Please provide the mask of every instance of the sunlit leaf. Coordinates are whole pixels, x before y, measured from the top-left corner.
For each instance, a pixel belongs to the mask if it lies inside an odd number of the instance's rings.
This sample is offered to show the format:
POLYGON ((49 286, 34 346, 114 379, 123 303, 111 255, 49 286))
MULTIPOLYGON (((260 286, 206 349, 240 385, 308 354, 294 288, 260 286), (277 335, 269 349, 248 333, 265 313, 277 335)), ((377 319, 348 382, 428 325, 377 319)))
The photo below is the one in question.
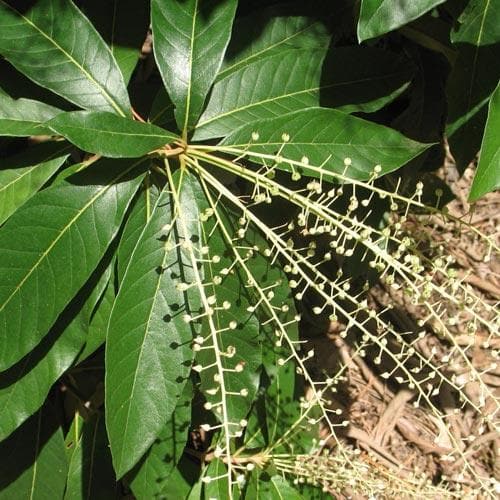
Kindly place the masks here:
POLYGON ((47 406, 35 414, 20 428, 7 439, 0 443, 0 499, 4 500, 31 499, 35 500, 58 499, 63 497, 67 466, 63 433, 52 410, 47 406))
POLYGON ((488 117, 483 138, 479 162, 469 196, 469 200, 473 201, 485 194, 499 187, 500 187, 500 83, 494 93, 489 104, 489 108, 488 117))
POLYGON ((232 23, 237 4, 236 0, 171 0, 167 2, 160 0, 152 0, 152 23, 155 57, 167 91, 176 108, 175 114, 178 127, 185 134, 195 123, 201 111, 207 94, 221 64, 230 37, 232 23))
POLYGON ((251 58, 249 63, 241 66, 217 81, 211 93, 210 98, 193 135, 193 139, 200 140, 224 136, 241 126, 256 120, 281 116, 286 113, 320 105, 337 108, 347 112, 372 112, 394 99, 408 85, 414 71, 412 64, 390 52, 379 49, 361 49, 356 47, 335 48, 329 53, 326 48, 288 49, 258 54, 251 58))
POLYGON ((51 90, 77 105, 87 109, 109 111, 125 116, 130 114, 130 103, 122 75, 109 49, 90 22, 78 9, 71 0, 40 0, 27 10, 18 10, 5 1, 0 0, 0 53, 20 71, 38 84, 51 90))
POLYGON ((289 482, 281 476, 275 475, 271 477, 266 473, 259 474, 255 474, 251 477, 245 497, 246 500, 257 500, 264 498, 271 500, 280 500, 284 499, 297 500, 301 500, 304 498, 295 488, 291 486, 289 482))
POLYGON ((83 150, 109 157, 140 157, 151 151, 167 144, 177 139, 175 135, 150 123, 143 123, 120 117, 108 112, 79 111, 62 113, 46 123, 54 132, 63 136, 83 150))
POLYGON ((183 316, 190 307, 197 309, 196 292, 192 297, 192 301, 188 301, 188 294, 174 285, 182 277, 189 281, 191 263, 188 249, 175 245, 179 241, 200 239, 200 231, 194 192, 190 177, 181 180, 176 177, 182 185, 179 204, 175 201, 171 190, 179 187, 167 185, 152 209, 151 216, 139 235, 122 280, 109 321, 106 348, 106 420, 116 473, 119 478, 134 466, 155 440, 174 411, 186 380, 193 354, 189 344, 193 334, 191 325, 185 322, 183 316))
POLYGON ((376 37, 400 27, 421 16, 436 6, 444 2, 446 0, 421 0, 417 1, 409 0, 361 0, 361 8, 359 18, 357 34, 360 42, 369 39, 376 37))
MULTIPOLYGON (((312 165, 321 166, 341 174, 347 171, 352 178, 367 179, 371 177, 377 164, 381 166, 380 173, 387 173, 403 165, 429 147, 429 144, 422 144, 407 138, 394 130, 335 110, 322 108, 309 108, 272 119, 255 121, 240 128, 223 140, 221 144, 234 146, 240 148, 248 148, 252 152, 276 155, 298 161, 305 157, 312 165)), ((313 170, 297 167, 297 171, 303 175, 318 176, 313 170)), ((287 162, 278 162, 277 168, 293 170, 287 162)))
POLYGON ((29 99, 12 99, 6 94, 0 94, 0 136, 13 136, 18 137, 22 136, 43 135, 51 135, 52 131, 43 124, 62 111, 47 104, 29 99))
POLYGON ((36 146, 14 156, 0 159, 0 225, 24 203, 40 189, 57 171, 69 156, 69 147, 67 143, 47 143, 36 146))
POLYGON ((102 264, 64 312, 49 333, 35 349, 8 370, 2 373, 2 384, 0 390, 0 440, 7 436, 38 409, 44 402, 52 386, 72 364, 80 351, 86 339, 92 312, 103 291, 106 284, 109 279, 110 271, 109 267, 103 271, 102 264))
POLYGON ((253 61, 290 48, 310 48, 322 49, 328 46, 331 36, 325 24, 319 19, 315 17, 311 8, 310 17, 303 15, 295 15, 293 8, 287 5, 285 9, 281 6, 272 6, 263 10, 258 10, 235 21, 233 33, 221 68, 217 76, 218 81, 242 67, 248 65, 253 61))
POLYGON ((140 176, 130 174, 139 162, 104 160, 71 177, 66 182, 44 190, 35 195, 10 217, 0 231, 0 247, 2 255, 0 266, 0 370, 5 370, 18 361, 39 343, 65 307, 91 274, 104 254, 107 247, 117 233, 126 210, 141 180, 140 176))

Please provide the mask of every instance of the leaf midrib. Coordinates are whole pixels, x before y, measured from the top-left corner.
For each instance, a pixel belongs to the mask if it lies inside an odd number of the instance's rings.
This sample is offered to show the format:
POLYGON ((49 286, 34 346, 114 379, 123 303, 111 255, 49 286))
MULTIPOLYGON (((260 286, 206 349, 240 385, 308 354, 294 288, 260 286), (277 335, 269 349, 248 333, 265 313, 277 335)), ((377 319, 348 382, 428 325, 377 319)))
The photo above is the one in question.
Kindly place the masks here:
POLYGON ((372 14, 368 23, 366 23, 365 28, 368 32, 368 27, 369 29, 369 34, 373 35, 374 32, 376 32, 376 27, 375 30, 370 26, 373 24, 373 20, 377 17, 379 11, 383 8, 385 1, 386 0, 382 0, 376 9, 372 14))
MULTIPOLYGON (((0 194, 12 185, 18 182, 27 175, 31 174, 33 170, 34 170, 40 167, 40 165, 45 164, 54 160, 58 158, 57 154, 52 157, 50 157, 45 161, 29 167, 27 167, 27 171, 21 174, 8 183, 0 187, 0 194)), ((70 149, 70 146, 66 147, 57 153, 64 151, 66 149, 70 149)), ((66 157, 69 155, 61 155, 66 157)), ((11 170, 17 170, 16 168, 11 170)))
POLYGON ((112 97, 108 93, 106 89, 96 80, 92 76, 78 61, 52 38, 48 35, 28 18, 12 7, 3 0, 0 0, 5 6, 18 15, 29 25, 33 28, 65 55, 67 59, 75 65, 94 86, 98 88, 100 92, 120 116, 126 117, 126 115, 112 97))
POLYGON ((271 477, 271 482, 273 486, 273 487, 278 495, 280 499, 280 500, 284 500, 284 498, 274 480, 271 477))
POLYGON ((27 171, 26 171, 6 184, 0 187, 0 194, 2 194, 2 191, 6 191, 9 187, 23 179, 26 176, 31 174, 33 170, 37 168, 41 164, 38 164, 27 168, 27 171))
POLYGON ((85 126, 78 126, 69 124, 63 128, 69 129, 82 130, 93 132, 98 132, 104 134, 109 134, 118 136, 133 137, 140 137, 155 138, 168 139, 172 137, 175 138, 174 134, 168 134, 167 131, 163 134, 151 134, 123 132, 112 130, 102 129, 98 129, 85 126))
POLYGON ((118 180, 129 172, 139 164, 143 159, 135 163, 127 169, 126 169, 114 178, 86 203, 69 222, 49 246, 41 255, 26 275, 7 298, 4 303, 0 307, 0 314, 24 285, 24 284, 35 271, 59 241, 66 233, 87 210, 90 206, 113 186, 118 180))
MULTIPOLYGON (((357 147, 377 149, 381 149, 381 144, 376 144, 372 145, 363 143, 356 143, 320 142, 294 142, 290 141, 285 145, 294 146, 344 146, 357 147)), ((283 141, 280 142, 274 142, 256 143, 252 142, 250 146, 258 146, 262 147, 267 146, 283 146, 283 141)), ((407 150, 409 145, 401 146, 388 146, 384 145, 384 149, 400 149, 407 150)), ((244 144, 231 144, 231 147, 248 147, 248 143, 244 144)), ((251 156, 251 150, 248 150, 248 156, 251 156)))
POLYGON ((92 439, 92 443, 90 455, 89 476, 87 485, 87 489, 86 500, 90 500, 90 496, 93 476, 93 472, 95 452, 98 428, 100 416, 97 414, 95 425, 93 430, 92 439))
POLYGON ((405 72, 403 70, 392 73, 385 74, 374 78, 363 78, 344 82, 334 83, 327 85, 312 87, 298 91, 269 98, 256 102, 248 104, 214 116, 208 119, 203 122, 199 122, 196 129, 200 129, 211 123, 221 119, 252 108, 277 101, 287 98, 318 91, 326 89, 351 85, 371 81, 390 79, 405 72))
POLYGON ((2 116, 1 118, 0 116, 0 121, 7 121, 24 123, 29 124, 33 124, 33 126, 37 127, 41 127, 45 126, 39 121, 32 120, 24 118, 8 117, 2 116))
MULTIPOLYGON (((143 325, 144 333, 139 352, 136 365, 138 367, 140 365, 146 341, 150 331, 149 326, 151 321, 152 315, 158 296, 158 292, 163 275, 159 275, 157 281, 150 308, 147 317, 147 321, 143 325)), ((127 435, 130 419, 131 403, 135 390, 139 370, 138 368, 134 370, 134 376, 131 387, 130 396, 125 403, 127 406, 127 412, 125 420, 125 426, 123 436, 127 435)), ((124 275, 122 283, 122 289, 127 287, 123 287, 123 284, 128 271, 131 267, 133 259, 141 243, 141 239, 147 231, 150 226, 151 217, 141 232, 128 263, 124 275)), ((123 457, 125 450, 124 441, 122 439, 119 465, 123 464, 123 457)), ((164 267, 169 252, 163 247, 163 256, 161 266, 164 267)), ((153 211, 158 207, 161 200, 161 196, 159 196, 155 207, 153 211)), ((110 319, 113 314, 113 310, 110 315, 110 319)), ((115 299, 115 305, 117 302, 115 299)))
POLYGON ((37 431, 36 438, 35 450, 33 466, 33 475, 31 484, 29 500, 33 500, 33 496, 35 488, 36 476, 37 478, 38 453, 40 445, 41 422, 42 418, 42 410, 40 409, 38 413, 37 431))
POLYGON ((189 61, 189 81, 187 90, 186 101, 186 107, 184 120, 184 124, 182 133, 183 137, 183 141, 187 139, 189 119, 191 102, 192 82, 192 73, 193 59, 194 45, 196 25, 196 20, 198 13, 198 0, 195 0, 195 4, 194 11, 192 18, 192 24, 190 44, 189 61))

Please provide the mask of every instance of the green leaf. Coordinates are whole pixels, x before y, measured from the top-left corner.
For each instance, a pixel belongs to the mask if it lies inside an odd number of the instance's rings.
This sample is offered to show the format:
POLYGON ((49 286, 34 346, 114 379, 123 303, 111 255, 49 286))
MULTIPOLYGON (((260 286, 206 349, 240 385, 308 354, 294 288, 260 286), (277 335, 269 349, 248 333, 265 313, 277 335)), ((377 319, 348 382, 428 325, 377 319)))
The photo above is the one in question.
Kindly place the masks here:
POLYGON ((25 11, 11 7, 5 0, 0 0, 0 53, 20 71, 36 83, 55 92, 78 106, 88 109, 114 112, 122 116, 130 115, 130 103, 122 75, 109 49, 95 29, 87 19, 70 0, 40 0, 31 8, 25 11))
POLYGON ((117 487, 110 454, 103 417, 98 413, 84 423, 79 439, 72 455, 69 466, 66 489, 64 500, 91 499, 111 499, 117 496, 117 487))
MULTIPOLYGON (((201 497, 192 491, 196 491, 196 482, 198 481, 200 474, 200 466, 195 462, 185 453, 181 458, 176 468, 170 473, 168 483, 164 485, 162 492, 163 497, 159 498, 167 498, 170 496, 173 498, 181 498, 183 499, 192 498, 192 500, 197 500, 201 497), (191 493, 195 496, 190 497, 191 493)), ((140 496, 137 496, 138 500, 148 500, 152 497, 144 497, 140 496)))
POLYGON ((329 45, 331 36, 326 26, 311 13, 311 17, 300 15, 293 15, 291 6, 281 7, 272 6, 263 10, 259 10, 235 21, 232 37, 227 49, 224 60, 216 80, 221 80, 238 69, 249 64, 254 61, 275 53, 280 53, 286 49, 295 48, 323 49, 329 45))
POLYGON ((47 104, 61 110, 71 110, 74 106, 62 97, 54 93, 49 90, 38 85, 21 73, 11 64, 4 58, 0 56, 0 74, 2 75, 1 84, 3 93, 7 94, 12 99, 28 99, 47 104))
POLYGON ((174 410, 188 375, 193 354, 190 344, 193 333, 191 325, 185 322, 183 316, 186 310, 199 308, 197 295, 183 291, 174 285, 181 278, 189 282, 193 281, 188 249, 176 245, 186 239, 193 241, 200 238, 200 230, 195 201, 196 187, 193 177, 175 177, 180 185, 180 205, 175 204, 171 191, 179 186, 166 186, 152 210, 151 216, 138 238, 125 272, 110 318, 106 346, 106 419, 115 470, 119 477, 132 468, 158 436, 174 410), (174 220, 174 209, 178 215, 174 220), (165 227, 172 224, 171 230, 165 227))
POLYGON ((444 2, 446 0, 421 0, 417 1, 411 0, 361 0, 361 6, 357 30, 358 40, 362 41, 373 38, 394 30, 418 18, 436 6, 444 2))
POLYGON ((52 131, 47 127, 43 123, 55 116, 62 111, 45 103, 29 99, 13 99, 6 94, 0 94, 0 135, 5 136, 13 136, 52 135, 52 131))
POLYGON ((32 147, 16 156, 0 159, 0 225, 24 203, 40 189, 56 172, 68 157, 68 145, 59 143, 46 143, 32 147))
POLYGON ((142 45, 146 38, 150 21, 149 0, 114 0, 103 2, 99 0, 86 0, 83 7, 86 14, 109 46, 114 57, 123 75, 125 82, 128 83, 140 56, 142 45))
POLYGON ((321 105, 339 108, 347 112, 361 111, 368 112, 377 110, 402 92, 411 79, 414 69, 410 63, 387 51, 379 49, 350 47, 346 48, 335 48, 327 55, 326 49, 287 49, 265 57, 254 58, 252 62, 231 73, 214 85, 209 101, 193 135, 194 141, 224 136, 241 126, 255 120, 280 116, 285 113, 321 105))
POLYGON ((477 2, 471 2, 471 8, 464 12, 463 23, 453 37, 459 52, 454 66, 449 76, 446 91, 448 102, 448 116, 446 130, 449 146, 459 171, 463 172, 479 150, 487 117, 487 108, 489 100, 497 85, 500 75, 498 68, 498 61, 500 57, 500 42, 498 22, 500 13, 497 3, 481 0, 477 2), (472 3, 478 6, 473 8, 472 3))
POLYGON ((103 273, 103 262, 87 283, 63 312, 59 319, 49 333, 35 349, 19 362, 6 371, 2 373, 2 384, 0 390, 0 440, 7 436, 38 409, 44 402, 52 386, 71 365, 81 350, 86 338, 90 320, 90 316, 109 278, 110 271, 109 266, 103 273))
MULTIPOLYGON (((276 347, 276 336, 274 331, 266 334, 263 344, 263 359, 266 373, 262 377, 259 398, 253 408, 248 420, 248 425, 245 437, 245 445, 247 449, 273 447, 274 453, 310 453, 316 446, 317 428, 309 426, 305 420, 299 425, 295 425, 301 417, 301 411, 298 398, 304 394, 304 388, 296 374, 296 364, 294 360, 290 360, 280 367, 278 359, 287 359, 290 355, 286 340, 282 340, 282 346, 276 347), (287 433, 287 439, 278 444, 278 440, 287 433)), ((287 325, 286 334, 293 341, 298 339, 296 324, 294 333, 287 325)), ((318 410, 312 410, 309 416, 319 418, 318 410)), ((286 302, 291 302, 289 297, 286 302)))
POLYGON ((269 486, 269 494, 277 494, 280 499, 284 497, 288 500, 302 500, 303 497, 299 493, 286 479, 279 475, 274 475, 271 479, 269 486))
POLYGON ((262 58, 254 59, 251 63, 242 67, 216 83, 213 88, 206 108, 200 118, 193 136, 193 140, 204 140, 217 137, 223 137, 237 128, 256 119, 275 117, 291 111, 319 105, 319 92, 322 64, 326 53, 325 49, 288 49, 262 58))
POLYGON ((167 2, 160 0, 152 0, 152 24, 155 56, 163 81, 171 99, 176 107, 175 114, 177 123, 185 139, 189 129, 194 126, 200 114, 207 94, 221 65, 225 50, 229 41, 233 19, 238 2, 234 0, 171 0, 167 2))
POLYGON ((193 384, 189 381, 185 384, 183 392, 171 417, 159 434, 151 448, 137 467, 130 482, 130 486, 137 499, 145 499, 160 498, 164 495, 169 495, 173 498, 184 498, 189 491, 191 486, 189 482, 182 478, 183 474, 178 472, 187 472, 191 469, 184 462, 182 470, 178 465, 181 458, 187 441, 189 427, 191 420, 191 400, 193 396, 193 384))
POLYGON ((76 365, 92 354, 104 343, 109 316, 113 301, 115 296, 113 283, 116 258, 115 257, 116 246, 114 243, 108 250, 96 271, 92 274, 96 275, 96 279, 85 285, 87 286, 90 284, 93 288, 85 304, 71 324, 78 328, 84 333, 85 346, 80 351, 74 363, 76 365))
POLYGON ((462 13, 458 19, 458 27, 451 32, 451 40, 455 43, 467 43, 478 46, 491 45, 500 42, 500 23, 498 22, 500 18, 500 3, 488 0, 470 0, 462 13))
POLYGON ((72 421, 69 429, 65 437, 65 446, 67 461, 69 463, 76 447, 80 439, 81 434, 84 421, 83 417, 77 412, 76 412, 72 421))
MULTIPOLYGON (((348 177, 367 180, 373 174, 375 165, 381 165, 381 175, 393 171, 421 153, 431 145, 422 144, 407 138, 394 130, 335 110, 322 108, 309 108, 272 119, 256 121, 240 128, 222 141, 221 145, 229 145, 239 148, 247 148, 252 152, 275 155, 279 152, 280 157, 300 161, 303 157, 307 157, 311 165, 318 166, 322 165, 327 170, 341 174, 345 172, 348 177), (252 137, 253 132, 259 133, 259 138, 253 142, 252 137), (350 159, 351 163, 346 171, 345 158, 350 159), (289 141, 284 143, 283 134, 289 134, 289 141)), ((319 176, 314 170, 296 168, 300 173, 307 176, 319 176)), ((275 166, 280 169, 292 171, 291 166, 284 161, 275 166)), ((249 154, 250 158, 256 161, 263 161, 249 154)))
POLYGON ((229 486, 227 477, 220 478, 219 477, 227 473, 227 468, 223 461, 219 459, 213 459, 206 469, 204 477, 207 481, 207 477, 214 478, 212 481, 205 483, 203 488, 204 492, 204 498, 207 499, 215 498, 218 500, 228 500, 233 497, 229 497, 229 486), (219 479, 215 480, 215 477, 219 479))
MULTIPOLYGON (((53 180, 51 182, 51 186, 55 186, 64 183, 66 179, 67 179, 71 176, 76 174, 84 170, 94 162, 90 158, 90 162, 85 160, 79 163, 75 163, 60 170, 53 180)), ((74 147, 71 145, 72 149, 74 147)))
POLYGON ((124 274, 140 235, 151 216, 151 210, 156 205, 160 191, 152 182, 149 174, 147 174, 145 182, 142 189, 138 193, 126 222, 121 236, 117 254, 117 279, 119 286, 122 283, 124 274))
POLYGON ((175 135, 149 123, 143 123, 120 117, 108 112, 77 111, 60 114, 46 124, 56 133, 63 136, 83 150, 109 157, 140 157, 177 139, 175 135))
POLYGON ((115 262, 113 261, 110 267, 113 267, 113 272, 110 271, 109 275, 104 274, 102 283, 106 283, 105 289, 91 313, 91 318, 88 323, 88 331, 84 348, 80 353, 75 363, 77 364, 90 356, 105 342, 107 327, 113 303, 115 299, 114 278, 114 272, 115 262), (106 276, 108 279, 106 282, 106 276))
POLYGON ((130 173, 139 162, 104 160, 71 177, 64 183, 47 189, 35 195, 11 216, 0 231, 0 246, 2 257, 0 264, 0 371, 9 368, 38 344, 74 295, 82 287, 101 259, 106 249, 118 231, 121 221, 141 179, 130 173))
POLYGON ((203 498, 203 483, 200 481, 194 484, 194 485, 187 496, 186 495, 186 500, 199 500, 203 498))
POLYGON ((35 414, 20 428, 6 440, 0 443, 0 500, 20 500, 29 499, 36 500, 59 499, 63 497, 67 470, 67 464, 63 434, 52 411, 47 407, 35 414))
POLYGON ((279 475, 275 475, 270 478, 266 472, 260 474, 256 473, 251 476, 245 497, 245 500, 257 500, 265 498, 267 500, 302 500, 304 497, 294 488, 290 485, 286 479, 279 475))
POLYGON ((474 201, 485 194, 499 187, 500 187, 500 83, 493 94, 489 104, 489 108, 488 117, 484 133, 478 165, 469 196, 469 201, 474 201))
MULTIPOLYGON (((331 500, 332 496, 328 490, 324 491, 321 484, 314 485, 306 483, 305 484, 301 483, 296 487, 300 492, 302 499, 306 498, 309 500, 331 500)), ((295 487, 295 485, 292 486, 295 487)))

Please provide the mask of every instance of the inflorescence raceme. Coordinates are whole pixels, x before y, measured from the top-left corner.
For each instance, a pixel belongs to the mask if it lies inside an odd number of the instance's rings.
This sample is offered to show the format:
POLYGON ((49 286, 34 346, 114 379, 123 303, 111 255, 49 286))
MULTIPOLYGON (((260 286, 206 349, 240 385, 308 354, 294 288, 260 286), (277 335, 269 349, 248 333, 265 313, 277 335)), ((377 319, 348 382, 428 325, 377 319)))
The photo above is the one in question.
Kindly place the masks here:
MULTIPOLYGON (((438 403, 442 388, 454 395, 457 413, 464 408, 474 412, 481 422, 480 432, 498 431, 499 398, 483 376, 497 371, 498 353, 491 348, 498 337, 499 316, 494 306, 486 304, 456 272, 453 259, 438 245, 424 248, 406 224, 409 216, 417 212, 420 224, 431 224, 434 216, 454 220, 445 210, 425 205, 422 200, 424 186, 420 181, 410 196, 398 189, 386 190, 378 179, 382 168, 376 164, 365 182, 348 176, 353 161, 347 157, 339 174, 326 165, 313 166, 305 156, 300 161, 252 151, 251 142, 247 149, 219 146, 187 146, 180 158, 181 169, 197 178, 205 206, 201 214, 202 235, 199 245, 185 244, 193 271, 193 282, 178 281, 179 291, 196 290, 200 297, 201 309, 184 314, 184 321, 199 327, 192 345, 196 358, 192 369, 199 375, 205 400, 204 409, 214 414, 215 420, 201 425, 201 430, 218 435, 212 456, 225 462, 227 471, 219 478, 205 476, 204 481, 227 478, 230 493, 234 484, 242 485, 254 467, 265 467, 272 461, 277 468, 301 481, 319 467, 325 471, 323 485, 328 491, 366 482, 366 469, 338 434, 337 428, 350 426, 348 418, 332 406, 332 397, 345 379, 345 366, 334 373, 316 375, 310 364, 316 353, 293 334, 304 314, 344 325, 338 336, 351 342, 361 358, 369 353, 374 366, 381 368, 378 376, 413 391, 412 405, 425 407, 448 429, 447 417, 438 403), (252 459, 244 458, 252 439, 237 448, 249 426, 248 416, 259 388, 259 360, 254 367, 249 351, 263 347, 249 332, 261 331, 271 341, 272 355, 263 352, 263 358, 277 370, 290 366, 312 392, 300 405, 300 412, 284 433, 252 459), (402 295, 423 313, 406 332, 386 318, 392 307, 390 303, 377 310, 369 299, 369 290, 376 281, 402 295), (318 451, 328 442, 336 447, 335 456, 291 454, 297 434, 319 423, 328 435, 318 443, 318 451), (474 340, 479 331, 486 332, 481 348, 490 350, 491 363, 479 372, 471 360, 473 342, 467 345, 457 342, 457 328, 474 340), (419 341, 433 331, 447 349, 421 350, 419 341), (288 218, 273 224, 265 214, 265 207, 281 207, 286 203, 288 218), (471 380, 477 387, 477 398, 463 388, 471 380), (449 369, 450 362, 463 366, 461 377, 449 369), (235 188, 234 179, 243 179, 244 183, 235 188), (373 223, 377 211, 384 214, 373 223)), ((485 491, 491 491, 491 481, 473 471, 455 434, 450 433, 451 450, 447 459, 462 464, 456 474, 470 474, 485 491)), ((495 240, 472 229, 487 244, 486 261, 500 252, 495 240)), ((178 210, 174 224, 183 225, 190 216, 178 210)), ((378 485, 376 477, 366 493, 373 494, 378 485)), ((397 481, 385 481, 397 489, 397 481)), ((171 182, 168 160, 165 165, 171 182)))

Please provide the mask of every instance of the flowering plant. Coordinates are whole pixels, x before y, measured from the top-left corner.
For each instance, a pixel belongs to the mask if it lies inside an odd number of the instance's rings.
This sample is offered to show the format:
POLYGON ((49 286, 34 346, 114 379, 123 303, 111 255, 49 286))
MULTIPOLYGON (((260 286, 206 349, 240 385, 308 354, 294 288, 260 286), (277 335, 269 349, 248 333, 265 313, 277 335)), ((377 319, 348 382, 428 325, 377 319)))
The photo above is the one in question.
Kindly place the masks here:
MULTIPOLYGON (((438 220, 468 227, 485 245, 484 261, 499 255, 497 240, 449 214, 444 206, 452 197, 448 186, 429 171, 442 158, 444 106, 430 106, 426 79, 433 63, 438 64, 437 79, 449 71, 447 59, 472 57, 483 65, 489 56, 482 41, 495 37, 494 8, 471 0, 450 43, 439 44, 414 18, 437 19, 450 29, 455 9, 442 2, 418 1, 401 17, 382 14, 399 2, 362 1, 356 30, 359 41, 382 37, 379 44, 351 42, 354 11, 348 2, 314 9, 285 5, 259 9, 259 1, 238 4, 237 0, 151 0, 115 2, 40 0, 26 5, 0 0, 0 53, 3 57, 0 102, 1 167, 0 172, 0 427, 1 497, 106 498, 131 491, 138 498, 315 498, 326 494, 456 495, 457 477, 432 484, 386 460, 375 466, 351 444, 359 437, 337 395, 343 391, 350 361, 368 359, 381 378, 402 389, 413 409, 426 408, 445 437, 439 451, 481 492, 491 492, 494 481, 473 469, 460 438, 450 430, 448 408, 440 397, 479 420, 479 435, 498 428, 494 417, 499 401, 487 378, 496 368, 496 357, 479 372, 471 362, 472 344, 458 340, 486 334, 479 348, 487 350, 498 340, 498 314, 466 283, 443 246, 423 236, 438 220), (328 327, 337 331, 338 365, 335 370, 321 367, 308 330, 328 327), (374 302, 370 290, 376 284, 400 295, 421 318, 405 325, 394 320, 394 302, 374 302), (455 375, 448 365, 466 366, 469 379, 455 375), (393 106, 406 108, 390 120, 383 114, 393 106), (483 20, 479 39, 470 40, 476 31, 478 11, 483 20), (437 339, 430 349, 421 341, 432 334, 437 339), (470 380, 477 384, 477 396, 465 389, 470 380), (473 56, 458 43, 467 41, 474 49, 473 56), (421 124, 413 126, 415 111, 421 112, 421 124)), ((492 131, 498 112, 498 92, 486 76, 469 96, 481 95, 483 150, 470 198, 474 199, 499 185, 494 166, 499 138, 492 131)), ((455 88, 465 66, 456 65, 449 76, 448 138, 457 162, 468 163, 479 149, 480 136, 462 140, 468 129, 477 131, 479 113, 455 88)))

